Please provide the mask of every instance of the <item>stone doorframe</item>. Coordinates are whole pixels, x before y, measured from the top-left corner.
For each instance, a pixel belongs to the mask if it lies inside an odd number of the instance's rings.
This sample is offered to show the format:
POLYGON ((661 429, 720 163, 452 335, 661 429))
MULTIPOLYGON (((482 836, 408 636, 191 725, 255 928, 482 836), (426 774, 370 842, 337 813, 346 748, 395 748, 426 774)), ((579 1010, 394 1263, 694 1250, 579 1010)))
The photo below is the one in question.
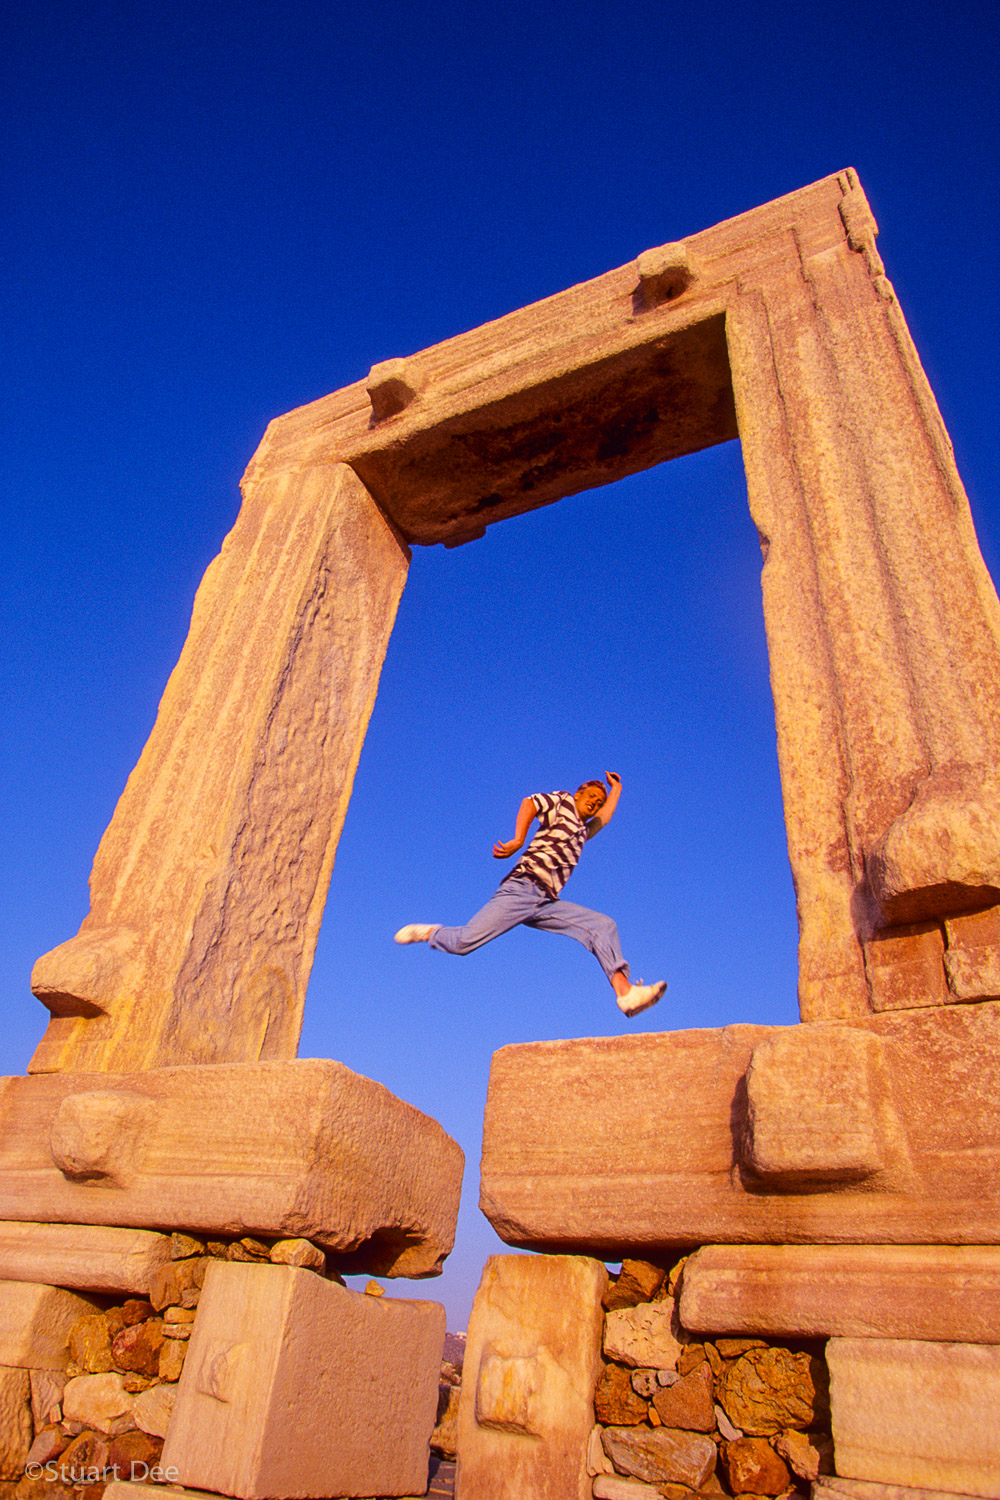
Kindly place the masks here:
POLYGON ((294 1058, 309 973, 334 855, 413 544, 461 545, 495 522, 738 435, 763 554, 763 597, 788 840, 800 925, 801 1018, 845 1022, 876 1012, 1000 996, 1000 604, 981 556, 946 431, 875 246, 876 222, 851 168, 412 357, 380 364, 362 381, 272 421, 243 481, 244 508, 197 592, 190 633, 148 741, 98 850, 91 880, 92 908, 78 935, 38 961, 31 986, 53 1014, 31 1071, 124 1071, 176 1064, 294 1058))

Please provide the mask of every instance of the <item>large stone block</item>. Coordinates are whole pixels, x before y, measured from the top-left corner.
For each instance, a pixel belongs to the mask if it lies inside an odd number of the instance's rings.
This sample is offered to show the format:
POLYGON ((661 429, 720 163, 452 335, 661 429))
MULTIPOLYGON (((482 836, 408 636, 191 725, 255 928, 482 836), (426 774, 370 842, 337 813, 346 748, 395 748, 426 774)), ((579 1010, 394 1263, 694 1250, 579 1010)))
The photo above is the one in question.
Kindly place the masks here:
POLYGON ((1000 1405, 1000 1347, 957 1343, 875 1340, 831 1339, 826 1348, 831 1384, 831 1409, 836 1468, 841 1477, 994 1498, 1000 1491, 1000 1426, 995 1418, 1000 1405))
POLYGON ((458 1430, 459 1488, 465 1500, 590 1500, 591 1482, 587 1467, 588 1444, 594 1424, 594 1393, 601 1364, 602 1296, 608 1281, 605 1265, 582 1257, 492 1256, 486 1264, 470 1320, 464 1366, 458 1430))
POLYGON ((67 1341, 70 1329, 79 1318, 95 1311, 95 1302, 60 1288, 19 1281, 0 1281, 0 1366, 34 1369, 64 1370, 68 1359, 67 1341))
POLYGON ((245 1500, 287 1500, 315 1496, 414 1495, 426 1489, 429 1438, 434 1424, 445 1326, 444 1310, 439 1304, 364 1296, 296 1267, 215 1261, 208 1271, 163 1451, 163 1465, 175 1467, 179 1484, 245 1500))
POLYGON ((502 1238, 512 1245, 597 1255, 606 1260, 642 1253, 657 1257, 678 1246, 732 1242, 1000 1244, 1000 1098, 993 1077, 1000 1044, 1000 1003, 988 1003, 872 1015, 844 1027, 805 1023, 788 1029, 753 1026, 509 1046, 493 1055, 485 1121, 480 1205, 502 1238))
POLYGON ((101 1293, 147 1294, 153 1274, 171 1259, 170 1235, 141 1230, 74 1224, 47 1224, 8 1221, 0 1223, 0 1277, 101 1293))
POLYGON ((830 1336, 1000 1344, 1000 1246, 767 1246, 708 1246, 696 1252, 685 1263, 680 1302, 681 1322, 694 1332, 732 1332, 783 1337, 830 1336))
POLYGON ((385 1275, 435 1275, 453 1244, 463 1165, 463 1153, 437 1123, 375 1083, 330 1060, 162 1068, 129 1075, 57 1074, 1 1080, 4 1129, 0 1142, 0 1218, 79 1223, 174 1227, 226 1236, 261 1234, 312 1239, 340 1257, 343 1268, 385 1275))

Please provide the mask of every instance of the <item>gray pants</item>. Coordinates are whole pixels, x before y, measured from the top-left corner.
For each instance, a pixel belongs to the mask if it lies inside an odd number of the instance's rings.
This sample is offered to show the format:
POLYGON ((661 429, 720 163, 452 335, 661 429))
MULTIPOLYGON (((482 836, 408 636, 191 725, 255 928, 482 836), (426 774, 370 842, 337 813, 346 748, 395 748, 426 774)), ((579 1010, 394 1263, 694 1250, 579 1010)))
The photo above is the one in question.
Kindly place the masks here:
POLYGON ((429 939, 429 946, 435 950, 464 956, 519 924, 568 936, 579 942, 597 958, 608 978, 622 970, 628 977, 628 966, 623 957, 616 924, 612 919, 598 912, 550 896, 526 876, 505 879, 488 903, 462 927, 438 927, 429 939))

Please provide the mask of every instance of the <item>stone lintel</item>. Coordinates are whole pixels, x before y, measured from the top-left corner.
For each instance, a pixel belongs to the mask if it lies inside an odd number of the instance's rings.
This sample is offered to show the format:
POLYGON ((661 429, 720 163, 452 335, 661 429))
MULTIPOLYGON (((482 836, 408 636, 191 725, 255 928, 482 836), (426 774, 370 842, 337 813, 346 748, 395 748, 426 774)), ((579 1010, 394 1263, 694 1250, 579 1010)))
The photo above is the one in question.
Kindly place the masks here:
POLYGON ((1000 1003, 873 1015, 848 1027, 814 1023, 785 1028, 749 1026, 503 1047, 493 1058, 485 1119, 481 1197, 482 1209, 506 1243, 531 1249, 591 1254, 607 1259, 709 1244, 1000 1244, 1000 1104, 993 1079, 1000 1042, 1000 1003))
POLYGON ((858 1337, 1000 1344, 1000 1246, 741 1245, 704 1247, 691 1256, 684 1268, 680 1309, 682 1325, 693 1332, 725 1332, 784 1337, 858 1337))
POLYGON ((252 482, 331 453, 352 466, 409 541, 424 544, 462 540, 494 522, 738 435, 724 319, 749 265, 758 274, 798 242, 812 254, 847 243, 840 212, 845 174, 835 174, 671 245, 643 251, 636 260, 401 360, 384 361, 386 375, 404 370, 406 391, 380 405, 373 421, 371 377, 274 420, 246 475, 252 482))
POLYGON ((249 1234, 314 1240, 336 1256, 342 1269, 391 1276, 436 1275, 453 1244, 463 1165, 462 1152, 435 1121, 373 1082, 332 1060, 168 1067, 129 1075, 50 1074, 0 1080, 4 1128, 0 1141, 0 1219, 180 1230, 234 1237, 249 1234))
POLYGON ((170 1236, 144 1230, 74 1224, 60 1224, 0 1221, 0 1277, 10 1280, 39 1283, 97 1293, 145 1295, 156 1270, 171 1259, 170 1236))

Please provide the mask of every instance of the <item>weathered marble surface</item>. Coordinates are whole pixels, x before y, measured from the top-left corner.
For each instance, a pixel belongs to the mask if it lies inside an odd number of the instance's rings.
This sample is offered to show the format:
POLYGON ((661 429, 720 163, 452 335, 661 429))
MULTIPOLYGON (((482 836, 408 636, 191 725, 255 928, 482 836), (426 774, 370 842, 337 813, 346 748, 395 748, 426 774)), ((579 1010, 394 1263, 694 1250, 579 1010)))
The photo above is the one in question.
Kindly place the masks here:
POLYGON ((0 1278, 105 1293, 147 1294, 153 1274, 171 1259, 170 1236, 143 1230, 64 1223, 46 1224, 8 1221, 0 1223, 0 1278))
POLYGON ((458 1418, 459 1490, 464 1500, 508 1500, 517 1495, 537 1500, 591 1500, 591 1479, 587 1467, 588 1445, 594 1425, 594 1394, 601 1362, 602 1296, 608 1281, 605 1265, 584 1257, 491 1256, 487 1262, 470 1317, 458 1418))
POLYGON ((98 849, 90 882, 92 906, 79 934, 37 961, 32 987, 54 1016, 30 1069, 122 1072, 179 1064, 294 1058, 306 989, 336 847, 409 560, 408 549, 350 468, 331 460, 245 484, 242 513, 197 591, 188 641, 165 690, 154 729, 98 849))
POLYGON ((415 1495, 426 1489, 429 1438, 434 1422, 445 1325, 444 1309, 437 1303, 365 1296, 293 1267, 216 1262, 209 1268, 163 1451, 163 1466, 175 1466, 180 1485, 246 1500, 292 1500, 321 1495, 415 1495))
POLYGON ((246 1234, 312 1240, 339 1256, 342 1267, 387 1275, 435 1275, 453 1245, 464 1155, 437 1123, 375 1083, 330 1060, 159 1068, 129 1075, 66 1073, 0 1080, 0 1218, 101 1225, 112 1217, 120 1227, 167 1227, 234 1237, 246 1234))
POLYGON ((493 1057, 485 1119, 480 1205, 503 1239, 512 1245, 616 1257, 710 1243, 871 1243, 1000 1244, 1000 1099, 995 1086, 995 1060, 1000 1048, 1000 1003, 990 1002, 874 1016, 843 1026, 806 1024, 781 1029, 750 1026, 509 1046, 493 1057))
POLYGON ((863 1339, 831 1339, 825 1349, 831 1377, 831 1408, 837 1472, 845 1478, 993 1498, 1000 1487, 1000 1425, 996 1420, 1000 1394, 1000 1346, 863 1339))
POLYGON ((724 1329, 734 1333, 788 1336, 882 1338, 1000 1344, 1000 1246, 775 1245, 703 1247, 686 1261, 679 1308, 684 1327, 694 1332, 724 1329))

